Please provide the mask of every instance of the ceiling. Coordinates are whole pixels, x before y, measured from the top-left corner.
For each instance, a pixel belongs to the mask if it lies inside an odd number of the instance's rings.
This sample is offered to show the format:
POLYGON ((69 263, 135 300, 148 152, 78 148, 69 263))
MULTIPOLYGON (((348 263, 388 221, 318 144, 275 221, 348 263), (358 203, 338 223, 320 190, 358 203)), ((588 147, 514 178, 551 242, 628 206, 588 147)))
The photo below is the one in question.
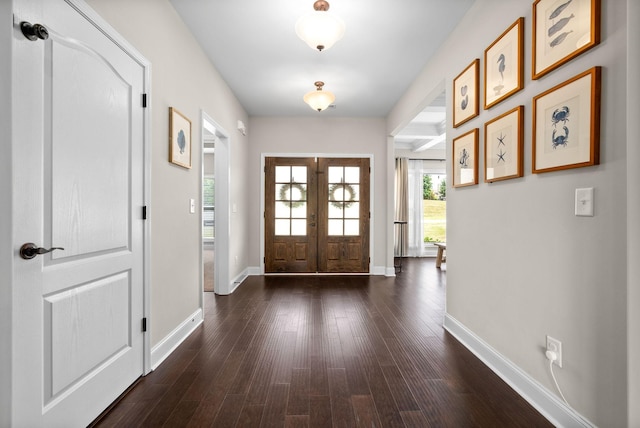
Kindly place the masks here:
MULTIPOLYGON (((385 117, 457 24, 475 0, 330 0, 330 12, 344 20, 346 29, 344 37, 329 49, 319 52, 308 47, 295 33, 295 24, 300 16, 313 11, 313 0, 169 0, 250 116, 385 117), (305 93, 312 91, 316 80, 325 81, 325 89, 336 94, 335 104, 319 114, 301 100, 305 93)), ((409 144, 420 148, 426 137, 440 136, 444 131, 444 104, 427 109, 401 132, 408 137, 398 137, 398 144, 409 144)))

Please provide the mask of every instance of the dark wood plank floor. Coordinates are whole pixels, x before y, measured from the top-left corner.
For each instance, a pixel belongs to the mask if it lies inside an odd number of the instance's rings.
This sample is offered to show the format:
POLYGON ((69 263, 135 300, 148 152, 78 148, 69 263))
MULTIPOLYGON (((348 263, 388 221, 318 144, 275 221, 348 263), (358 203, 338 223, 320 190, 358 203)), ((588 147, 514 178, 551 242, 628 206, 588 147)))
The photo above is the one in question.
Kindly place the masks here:
POLYGON ((546 427, 553 426, 442 328, 447 273, 435 268, 433 259, 405 259, 402 272, 395 278, 360 276, 284 276, 250 277, 230 297, 205 293, 205 322, 155 371, 141 380, 112 410, 95 424, 101 427, 121 426, 216 427, 546 427))

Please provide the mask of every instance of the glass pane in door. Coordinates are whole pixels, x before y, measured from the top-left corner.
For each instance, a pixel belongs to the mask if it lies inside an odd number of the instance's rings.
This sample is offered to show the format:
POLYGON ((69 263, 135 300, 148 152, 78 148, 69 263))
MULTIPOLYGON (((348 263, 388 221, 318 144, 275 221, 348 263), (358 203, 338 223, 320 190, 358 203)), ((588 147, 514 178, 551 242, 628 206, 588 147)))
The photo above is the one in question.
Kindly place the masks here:
POLYGON ((278 236, 302 236, 306 235, 307 215, 307 166, 275 166, 275 234, 278 236))
POLYGON ((328 171, 328 236, 359 236, 359 201, 360 167, 338 166, 329 166, 328 171))

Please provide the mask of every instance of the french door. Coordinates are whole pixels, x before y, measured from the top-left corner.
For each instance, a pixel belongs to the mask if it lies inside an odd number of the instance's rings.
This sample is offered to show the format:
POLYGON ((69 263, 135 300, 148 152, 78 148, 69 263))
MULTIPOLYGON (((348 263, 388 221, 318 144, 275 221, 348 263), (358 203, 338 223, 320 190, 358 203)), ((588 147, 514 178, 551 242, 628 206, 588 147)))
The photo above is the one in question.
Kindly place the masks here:
POLYGON ((363 273, 369 271, 369 185, 370 181, 369 158, 292 158, 270 157, 265 159, 265 273, 321 272, 326 273, 363 273))

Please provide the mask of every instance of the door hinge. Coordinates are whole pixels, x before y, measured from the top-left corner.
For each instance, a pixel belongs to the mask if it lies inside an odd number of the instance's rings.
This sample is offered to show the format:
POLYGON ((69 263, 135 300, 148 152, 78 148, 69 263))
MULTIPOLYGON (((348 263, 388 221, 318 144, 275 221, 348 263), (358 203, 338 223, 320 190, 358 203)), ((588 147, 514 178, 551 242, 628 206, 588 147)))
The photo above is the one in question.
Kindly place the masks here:
POLYGON ((147 95, 148 94, 144 93, 142 95, 142 106, 143 108, 147 108, 147 95))
POLYGON ((147 219, 147 206, 143 206, 142 209, 142 219, 145 220, 147 219))
POLYGON ((266 257, 263 257, 263 263, 266 264, 266 257))
POLYGON ((147 319, 145 316, 142 320, 142 332, 146 332, 147 330, 147 319))

